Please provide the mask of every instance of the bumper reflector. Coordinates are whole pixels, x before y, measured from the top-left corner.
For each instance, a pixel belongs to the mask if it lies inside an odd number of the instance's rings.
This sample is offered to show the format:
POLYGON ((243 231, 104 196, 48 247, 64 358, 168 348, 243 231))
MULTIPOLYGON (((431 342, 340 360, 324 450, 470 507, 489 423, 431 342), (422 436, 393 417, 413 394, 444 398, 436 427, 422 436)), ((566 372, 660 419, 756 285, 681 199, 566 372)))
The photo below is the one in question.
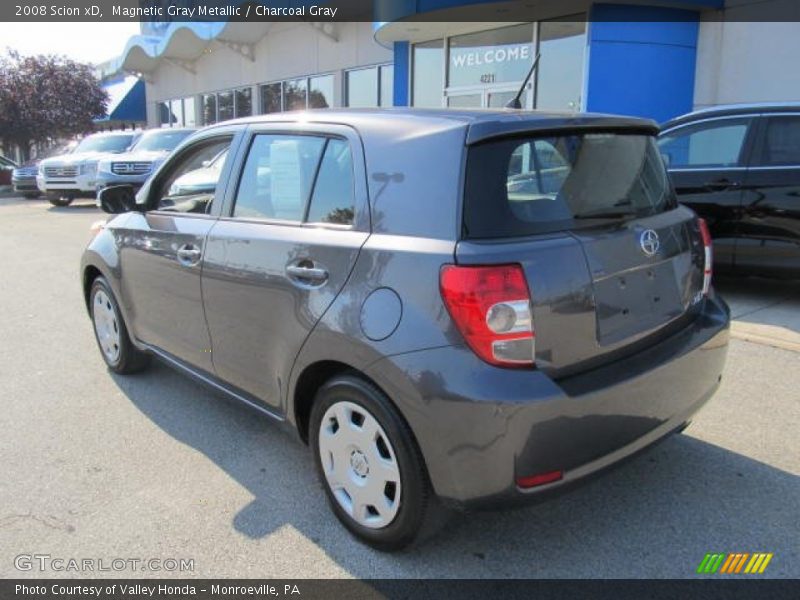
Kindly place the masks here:
POLYGON ((561 480, 564 472, 559 470, 530 476, 521 477, 517 477, 516 482, 518 487, 525 489, 527 489, 546 484, 561 480))

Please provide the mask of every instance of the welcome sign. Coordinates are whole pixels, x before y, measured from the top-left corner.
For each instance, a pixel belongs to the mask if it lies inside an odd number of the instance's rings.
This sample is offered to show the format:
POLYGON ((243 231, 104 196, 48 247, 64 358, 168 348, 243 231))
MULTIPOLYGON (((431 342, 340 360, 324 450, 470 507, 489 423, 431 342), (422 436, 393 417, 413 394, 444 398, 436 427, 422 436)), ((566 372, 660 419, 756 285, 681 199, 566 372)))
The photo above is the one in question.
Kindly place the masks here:
POLYGON ((533 55, 532 44, 528 43, 517 43, 513 44, 475 47, 450 47, 450 60, 449 85, 454 86, 474 85, 484 83, 516 82, 523 80, 530 67, 533 55))

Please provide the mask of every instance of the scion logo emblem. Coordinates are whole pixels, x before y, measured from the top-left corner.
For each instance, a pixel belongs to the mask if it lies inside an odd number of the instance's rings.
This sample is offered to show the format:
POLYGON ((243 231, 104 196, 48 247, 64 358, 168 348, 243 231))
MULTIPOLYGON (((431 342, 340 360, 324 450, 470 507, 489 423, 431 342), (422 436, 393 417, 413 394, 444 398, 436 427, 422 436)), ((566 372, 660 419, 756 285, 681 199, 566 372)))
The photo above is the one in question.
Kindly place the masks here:
POLYGON ((660 242, 658 234, 653 229, 647 229, 640 234, 639 241, 641 249, 646 256, 651 257, 657 253, 660 247, 660 242))

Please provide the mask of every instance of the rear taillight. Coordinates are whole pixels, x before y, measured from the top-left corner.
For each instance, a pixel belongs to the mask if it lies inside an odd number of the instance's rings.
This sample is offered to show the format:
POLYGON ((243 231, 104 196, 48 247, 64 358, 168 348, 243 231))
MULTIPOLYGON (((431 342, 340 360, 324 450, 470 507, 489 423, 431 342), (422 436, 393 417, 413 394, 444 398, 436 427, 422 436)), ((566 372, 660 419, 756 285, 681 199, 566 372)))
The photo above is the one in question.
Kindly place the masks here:
POLYGON ((563 471, 559 470, 530 476, 518 477, 516 478, 516 482, 519 488, 527 489, 559 481, 563 478, 563 471))
POLYGON ((469 346, 480 358, 493 365, 509 367, 529 367, 534 365, 534 333, 530 294, 521 265, 465 266, 447 265, 442 268, 440 276, 440 287, 443 300, 453 320, 469 346))
POLYGON ((706 221, 702 218, 698 218, 698 223, 704 248, 704 273, 702 293, 707 296, 709 294, 712 276, 713 264, 712 238, 706 221))

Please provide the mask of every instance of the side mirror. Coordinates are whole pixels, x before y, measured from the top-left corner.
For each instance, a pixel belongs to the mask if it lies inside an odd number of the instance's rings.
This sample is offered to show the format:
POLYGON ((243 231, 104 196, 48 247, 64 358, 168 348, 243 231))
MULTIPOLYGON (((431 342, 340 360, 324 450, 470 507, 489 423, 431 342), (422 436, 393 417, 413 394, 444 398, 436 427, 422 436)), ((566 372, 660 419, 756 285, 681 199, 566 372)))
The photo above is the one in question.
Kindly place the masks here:
POLYGON ((112 214, 117 214, 127 212, 131 212, 136 210, 136 199, 133 186, 127 185, 118 185, 104 188, 98 192, 98 198, 101 207, 104 212, 112 214))

